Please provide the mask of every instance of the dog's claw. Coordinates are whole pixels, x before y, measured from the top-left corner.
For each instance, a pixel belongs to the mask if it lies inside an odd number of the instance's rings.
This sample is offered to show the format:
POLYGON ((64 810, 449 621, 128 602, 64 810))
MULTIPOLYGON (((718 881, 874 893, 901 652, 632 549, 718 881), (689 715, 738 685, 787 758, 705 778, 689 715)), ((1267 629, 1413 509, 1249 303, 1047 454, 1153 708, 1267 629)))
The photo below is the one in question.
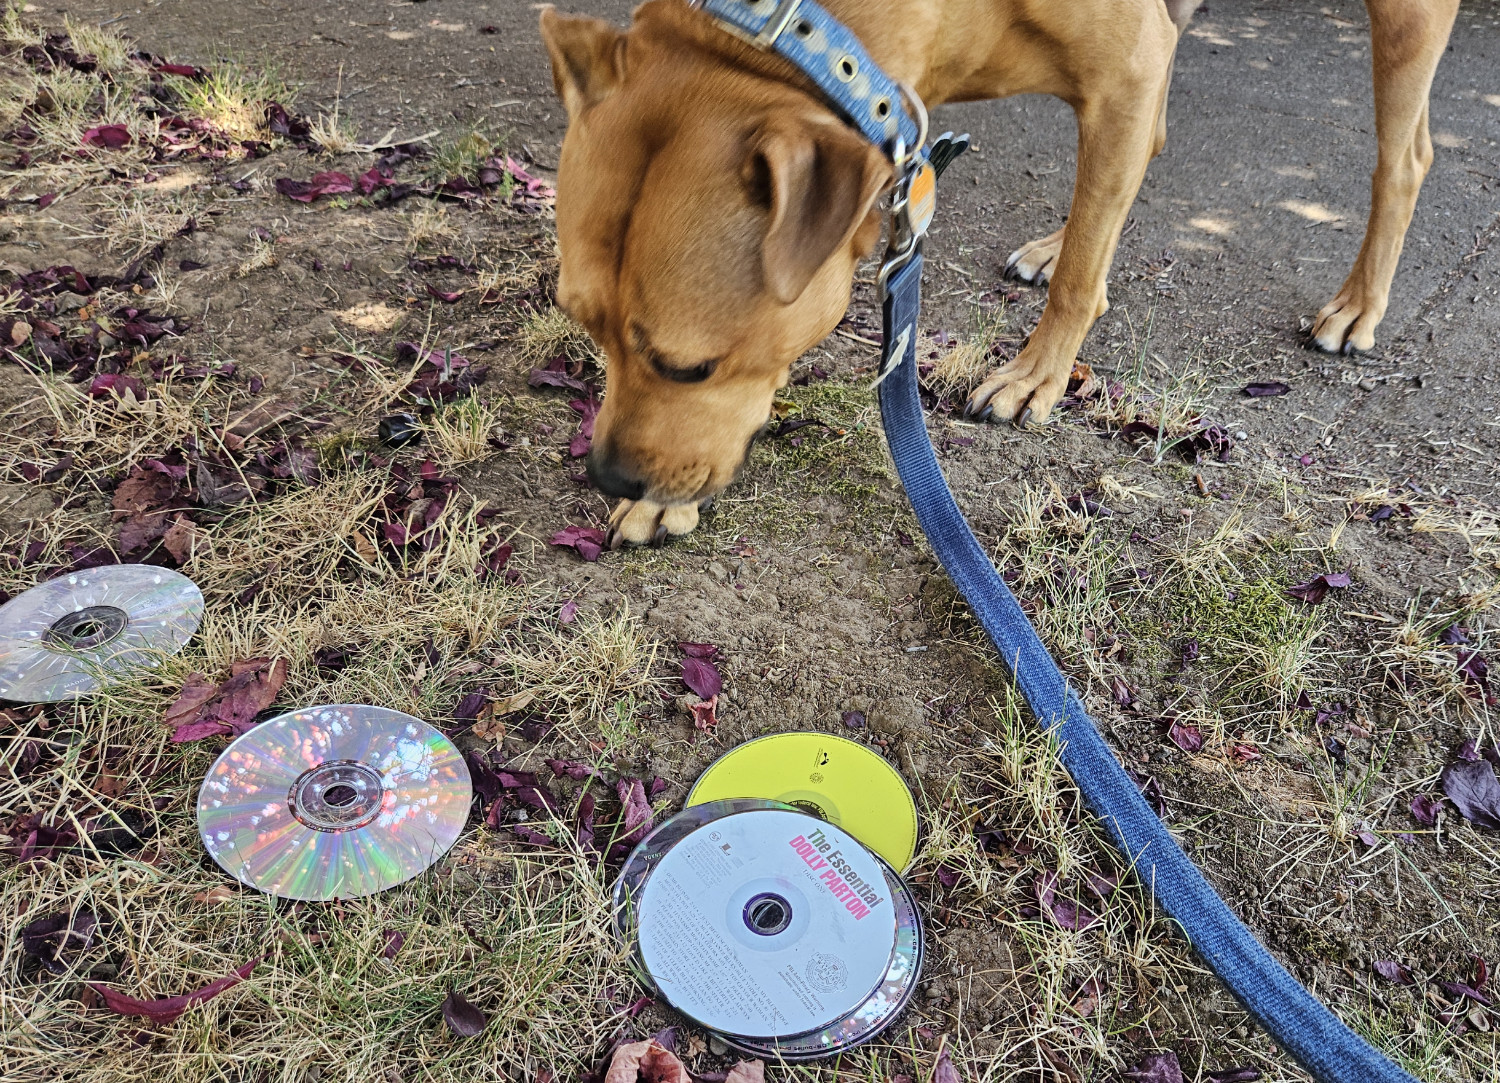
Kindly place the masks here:
POLYGON ((991 404, 985 406, 978 416, 979 422, 990 422, 995 407, 991 404))
POLYGON ((1027 404, 1015 418, 1013 423, 1015 428, 1025 430, 1032 415, 1032 408, 1027 404))
POLYGON ((664 525, 659 525, 656 530, 650 542, 651 547, 656 548, 660 548, 664 546, 668 536, 668 528, 664 525))

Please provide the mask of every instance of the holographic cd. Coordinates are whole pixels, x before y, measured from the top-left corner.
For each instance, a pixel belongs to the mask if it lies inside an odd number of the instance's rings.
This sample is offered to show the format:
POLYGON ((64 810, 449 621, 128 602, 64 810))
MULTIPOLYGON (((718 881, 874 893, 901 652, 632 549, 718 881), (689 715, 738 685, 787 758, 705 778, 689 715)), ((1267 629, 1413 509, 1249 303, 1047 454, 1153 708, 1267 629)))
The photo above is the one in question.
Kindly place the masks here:
POLYGON ((445 736, 421 720, 395 710, 376 706, 342 704, 312 707, 283 714, 258 725, 231 743, 210 768, 198 795, 198 825, 205 847, 218 864, 248 886, 283 898, 319 901, 368 895, 407 881, 432 865, 456 842, 468 815, 472 792, 469 772, 459 751, 445 736))
POLYGON ((54 702, 91 694, 118 671, 159 665, 163 658, 179 652, 200 625, 204 606, 203 596, 193 581, 170 569, 144 565, 109 565, 65 575, 38 585, 0 607, 0 699, 27 702, 54 702))

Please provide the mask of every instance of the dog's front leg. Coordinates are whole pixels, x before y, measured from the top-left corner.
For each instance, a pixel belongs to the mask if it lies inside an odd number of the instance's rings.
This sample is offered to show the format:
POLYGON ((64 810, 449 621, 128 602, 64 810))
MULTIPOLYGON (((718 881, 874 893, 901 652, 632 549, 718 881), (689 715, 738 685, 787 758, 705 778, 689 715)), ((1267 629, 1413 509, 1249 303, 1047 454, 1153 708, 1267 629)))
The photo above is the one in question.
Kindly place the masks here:
POLYGON ((1064 393, 1080 345, 1094 321, 1108 309, 1106 279, 1119 236, 1153 150, 1158 117, 1169 74, 1175 35, 1167 23, 1156 48, 1137 51, 1129 73, 1098 81, 1106 89, 1075 104, 1079 134, 1078 168, 1070 214, 1055 261, 1047 305, 1027 344, 1013 360, 992 372, 970 397, 965 413, 982 418, 1043 421, 1064 393))
POLYGON ((689 533, 696 528, 699 520, 699 506, 692 504, 663 505, 647 500, 627 500, 620 501, 611 514, 606 533, 606 543, 610 549, 618 549, 625 545, 662 544, 671 536, 689 533))
POLYGON ((1386 310, 1390 288, 1419 191, 1434 156, 1428 128, 1429 95, 1434 72, 1445 47, 1458 9, 1458 0, 1366 0, 1371 24, 1378 158, 1372 181, 1372 201, 1365 238, 1352 270, 1335 298, 1323 307, 1312 330, 1314 345, 1328 352, 1366 350, 1374 346, 1374 333, 1386 310))

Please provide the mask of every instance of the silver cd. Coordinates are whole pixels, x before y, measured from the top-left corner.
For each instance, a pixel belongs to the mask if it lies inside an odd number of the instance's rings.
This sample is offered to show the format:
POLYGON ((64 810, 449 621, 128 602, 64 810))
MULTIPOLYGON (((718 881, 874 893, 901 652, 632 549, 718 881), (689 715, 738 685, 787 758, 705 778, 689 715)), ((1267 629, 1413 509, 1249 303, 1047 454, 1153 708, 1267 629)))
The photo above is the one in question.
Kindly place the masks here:
POLYGON ((153 667, 185 646, 201 622, 204 606, 202 593, 192 581, 171 569, 133 564, 103 566, 62 576, 38 585, 0 607, 0 699, 27 702, 54 702, 88 695, 121 670, 153 667))
POLYGON ((454 845, 467 819, 472 793, 470 774, 459 750, 442 733, 415 717, 385 707, 339 704, 296 710, 261 723, 231 743, 211 767, 200 790, 197 812, 200 835, 208 852, 221 867, 247 885, 283 898, 318 901, 367 895, 400 884, 427 869, 454 845))
POLYGON ((844 831, 780 802, 748 799, 710 802, 692 807, 665 822, 633 851, 615 888, 616 925, 644 979, 680 1013, 746 1049, 783 1048, 800 1059, 829 1055, 875 1033, 860 1022, 889 992, 893 968, 899 976, 920 959, 899 946, 914 927, 909 897, 898 899, 890 888, 901 883, 888 867, 844 831))

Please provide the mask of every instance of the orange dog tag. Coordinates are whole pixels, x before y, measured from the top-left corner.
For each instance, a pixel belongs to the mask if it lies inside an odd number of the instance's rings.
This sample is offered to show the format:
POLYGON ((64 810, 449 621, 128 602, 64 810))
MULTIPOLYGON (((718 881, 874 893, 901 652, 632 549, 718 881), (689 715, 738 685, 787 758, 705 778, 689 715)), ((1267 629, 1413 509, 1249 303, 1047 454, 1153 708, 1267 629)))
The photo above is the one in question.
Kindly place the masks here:
POLYGON ((908 183, 906 197, 906 213, 911 234, 915 238, 924 235, 935 214, 936 173, 930 162, 924 160, 912 176, 908 183))

